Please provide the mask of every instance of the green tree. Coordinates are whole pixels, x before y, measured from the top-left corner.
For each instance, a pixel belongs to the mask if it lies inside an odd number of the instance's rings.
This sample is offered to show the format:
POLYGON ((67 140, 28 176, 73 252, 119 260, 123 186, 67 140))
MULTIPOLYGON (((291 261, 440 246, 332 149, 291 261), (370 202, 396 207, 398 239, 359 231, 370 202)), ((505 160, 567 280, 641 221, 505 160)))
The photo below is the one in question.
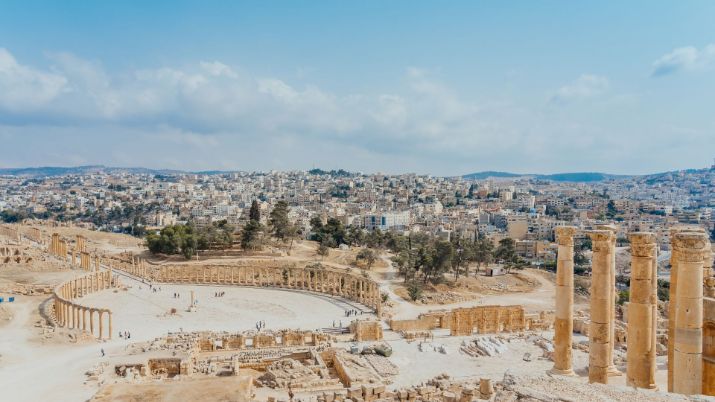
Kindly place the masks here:
POLYGON ((499 241, 499 245, 496 250, 494 254, 495 258, 503 263, 506 268, 508 273, 513 267, 517 266, 520 260, 516 252, 515 245, 515 241, 510 238, 506 238, 499 241))
POLYGON ((472 252, 473 254, 473 247, 464 239, 458 235, 452 236, 451 242, 453 246, 454 252, 451 265, 455 276, 455 280, 459 280, 458 279, 463 267, 467 270, 469 262, 473 259, 472 252))
POLYGON ((365 248, 360 251, 356 256, 356 260, 360 260, 364 261, 368 270, 370 270, 374 263, 376 262, 377 258, 376 253, 371 249, 365 248))
POLYGON ((317 252, 318 255, 322 257, 325 257, 329 255, 329 247, 326 245, 322 243, 318 246, 316 253, 317 252))
POLYGON ((282 200, 277 202, 270 214, 269 221, 273 236, 284 241, 289 238, 289 236, 291 229, 291 223, 288 217, 289 210, 287 202, 282 200))
POLYGON ((258 242, 260 235, 262 229, 260 223, 256 220, 251 219, 244 227, 241 233, 241 246, 244 250, 255 249, 259 248, 260 246, 258 242))
POLYGON ((260 212, 260 208, 257 200, 253 200, 249 211, 249 220, 254 220, 252 221, 260 222, 260 217, 261 213, 260 212))
POLYGON ((431 251, 431 263, 426 266, 425 276, 424 280, 425 282, 430 279, 434 279, 442 277, 442 275, 450 269, 454 251, 452 244, 447 241, 439 240, 434 245, 431 251))
POLYGON ((366 243, 368 247, 375 248, 381 248, 383 241, 383 237, 384 237, 382 232, 379 228, 375 228, 375 229, 369 232, 367 236, 366 243))
POLYGON ((421 298, 421 296, 423 292, 423 287, 420 283, 413 281, 407 287, 408 294, 411 299, 411 300, 416 301, 421 298))
POLYGON ((357 246, 361 246, 365 244, 365 237, 366 239, 365 233, 363 229, 356 225, 349 225, 347 228, 347 233, 346 240, 350 245, 357 246))
POLYGON ((480 267, 483 265, 487 265, 493 261, 494 255, 494 246, 491 240, 486 238, 482 237, 475 242, 474 246, 474 250, 473 257, 477 265, 477 269, 474 275, 478 275, 480 267))

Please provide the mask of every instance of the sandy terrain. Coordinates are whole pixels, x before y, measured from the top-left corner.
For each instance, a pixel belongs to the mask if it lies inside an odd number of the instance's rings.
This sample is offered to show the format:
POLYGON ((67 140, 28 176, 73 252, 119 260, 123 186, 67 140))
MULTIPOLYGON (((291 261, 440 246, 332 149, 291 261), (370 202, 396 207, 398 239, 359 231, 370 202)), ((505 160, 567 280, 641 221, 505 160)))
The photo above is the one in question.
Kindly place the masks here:
POLYGON ((89 399, 97 390, 97 384, 84 384, 86 377, 84 373, 99 363, 108 362, 111 358, 122 355, 128 341, 117 337, 119 329, 131 331, 131 342, 151 339, 164 335, 167 331, 188 330, 220 330, 236 331, 252 329, 258 320, 265 320, 268 329, 294 328, 313 329, 332 326, 333 319, 346 325, 351 320, 345 317, 344 310, 359 307, 351 303, 304 292, 251 288, 215 286, 162 286, 161 292, 151 293, 146 286, 125 277, 122 281, 132 287, 127 291, 106 290, 83 298, 85 304, 112 308, 115 332, 112 341, 86 344, 44 343, 37 342, 39 329, 34 327, 34 322, 40 318, 36 311, 43 297, 19 297, 17 302, 7 305, 8 311, 2 315, 12 315, 12 320, 6 322, 0 331, 0 389, 10 389, 13 402, 46 400, 75 402, 89 399), (192 313, 183 312, 189 301, 191 289, 195 290, 199 302, 197 311, 192 313), (181 312, 175 316, 162 316, 173 306, 181 312), (226 292, 226 296, 217 298, 212 295, 221 291, 226 292), (173 291, 181 293, 181 299, 172 298, 173 291), (101 349, 105 350, 107 357, 101 358, 101 349))
POLYGON ((351 319, 345 317, 345 311, 351 309, 366 310, 364 317, 375 317, 366 308, 348 301, 331 298, 318 294, 285 290, 243 287, 188 285, 161 285, 161 290, 156 292, 150 291, 148 286, 127 277, 122 277, 122 282, 128 286, 128 290, 109 290, 88 295, 82 300, 85 305, 109 308, 113 313, 114 338, 120 331, 129 330, 132 341, 148 340, 171 331, 190 331, 211 330, 242 331, 254 329, 257 322, 263 319, 268 329, 282 329, 287 328, 311 330, 332 327, 333 323, 347 325, 351 319), (190 302, 190 293, 193 289, 198 306, 195 312, 186 312, 190 302), (224 297, 214 297, 215 292, 225 292, 224 297), (173 307, 178 311, 175 315, 168 314, 173 307), (174 298, 173 293, 179 293, 181 298, 174 298))

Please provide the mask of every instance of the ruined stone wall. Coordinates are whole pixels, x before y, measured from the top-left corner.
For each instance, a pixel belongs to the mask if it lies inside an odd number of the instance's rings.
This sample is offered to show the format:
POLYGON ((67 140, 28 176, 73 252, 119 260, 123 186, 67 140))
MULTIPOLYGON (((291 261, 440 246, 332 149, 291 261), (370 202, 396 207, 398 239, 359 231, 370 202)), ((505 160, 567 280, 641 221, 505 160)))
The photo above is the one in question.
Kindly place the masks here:
POLYGON ((167 345, 180 345, 187 349, 194 349, 200 352, 209 352, 216 351, 217 347, 227 351, 236 350, 256 349, 280 347, 311 346, 317 347, 328 343, 331 339, 329 335, 321 332, 293 330, 281 330, 279 331, 267 331, 259 333, 252 331, 237 333, 226 333, 204 332, 184 334, 178 334, 174 336, 167 336, 166 341, 167 345))
POLYGON ((355 341, 361 342, 364 341, 377 341, 382 340, 383 336, 382 325, 381 321, 375 320, 356 320, 351 323, 350 328, 351 333, 353 333, 355 337, 355 341))
POLYGON ((456 336, 470 335, 475 332, 482 334, 492 333, 522 331, 526 329, 525 315, 523 306, 478 306, 476 307, 454 309, 452 313, 451 335, 456 336))
POLYGON ((24 248, 20 246, 8 245, 0 245, 0 264, 23 263, 28 263, 32 262, 32 257, 26 254, 24 248))
POLYGON ((183 365, 184 369, 182 373, 182 358, 153 358, 148 360, 147 365, 152 376, 153 375, 165 375, 169 378, 175 377, 177 375, 184 375, 191 374, 191 370, 187 370, 188 366, 187 363, 183 365))
POLYGON ((443 312, 433 312, 420 314, 417 319, 401 320, 390 320, 389 323, 391 330, 398 332, 403 332, 424 331, 442 328, 450 328, 452 319, 451 316, 452 315, 451 311, 445 311, 443 312))
POLYGON ((523 306, 495 306, 479 306, 468 308, 461 308, 443 312, 434 312, 423 314, 412 320, 390 320, 389 325, 392 330, 405 332, 418 331, 426 331, 441 328, 449 328, 453 336, 470 335, 475 332, 480 333, 491 333, 521 331, 536 327, 533 329, 548 328, 553 324, 553 317, 549 318, 545 313, 529 315, 528 321, 523 306))

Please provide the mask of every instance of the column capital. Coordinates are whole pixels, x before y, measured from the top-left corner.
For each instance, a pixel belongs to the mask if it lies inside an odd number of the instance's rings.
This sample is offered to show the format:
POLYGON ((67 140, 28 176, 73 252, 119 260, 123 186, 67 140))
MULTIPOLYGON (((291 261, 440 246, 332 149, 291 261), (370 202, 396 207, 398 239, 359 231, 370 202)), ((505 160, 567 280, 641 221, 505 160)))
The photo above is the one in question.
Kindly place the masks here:
POLYGON ((577 228, 572 226, 560 226, 555 228, 556 240, 559 245, 569 246, 573 246, 573 236, 577 233, 577 228))
POLYGON ((631 250, 631 255, 635 257, 648 257, 652 256, 656 248, 656 234, 649 232, 635 232, 629 234, 628 237, 630 242, 631 250))
POLYGON ((593 230, 586 232, 591 239, 594 247, 600 246, 601 247, 609 247, 611 241, 615 235, 612 231, 608 230, 598 229, 600 230, 593 230), (596 244, 600 242, 602 244, 596 244))
POLYGON ((674 250, 681 251, 680 257, 682 261, 691 262, 699 262, 703 261, 705 253, 703 251, 709 242, 705 233, 703 232, 677 232, 672 240, 674 250))

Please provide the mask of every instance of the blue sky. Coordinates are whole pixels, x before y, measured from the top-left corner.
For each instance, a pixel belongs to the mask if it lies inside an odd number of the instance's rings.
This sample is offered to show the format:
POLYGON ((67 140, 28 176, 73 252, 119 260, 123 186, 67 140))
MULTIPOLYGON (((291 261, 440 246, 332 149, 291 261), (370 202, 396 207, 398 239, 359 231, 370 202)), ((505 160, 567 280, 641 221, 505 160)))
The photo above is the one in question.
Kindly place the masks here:
POLYGON ((290 170, 316 166, 374 172, 411 172, 452 175, 482 170, 503 170, 520 172, 603 171, 617 173, 643 173, 710 165, 715 153, 715 3, 711 1, 543 2, 414 1, 312 2, 168 2, 0 1, 0 143, 1 167, 94 164, 190 169, 290 170))

